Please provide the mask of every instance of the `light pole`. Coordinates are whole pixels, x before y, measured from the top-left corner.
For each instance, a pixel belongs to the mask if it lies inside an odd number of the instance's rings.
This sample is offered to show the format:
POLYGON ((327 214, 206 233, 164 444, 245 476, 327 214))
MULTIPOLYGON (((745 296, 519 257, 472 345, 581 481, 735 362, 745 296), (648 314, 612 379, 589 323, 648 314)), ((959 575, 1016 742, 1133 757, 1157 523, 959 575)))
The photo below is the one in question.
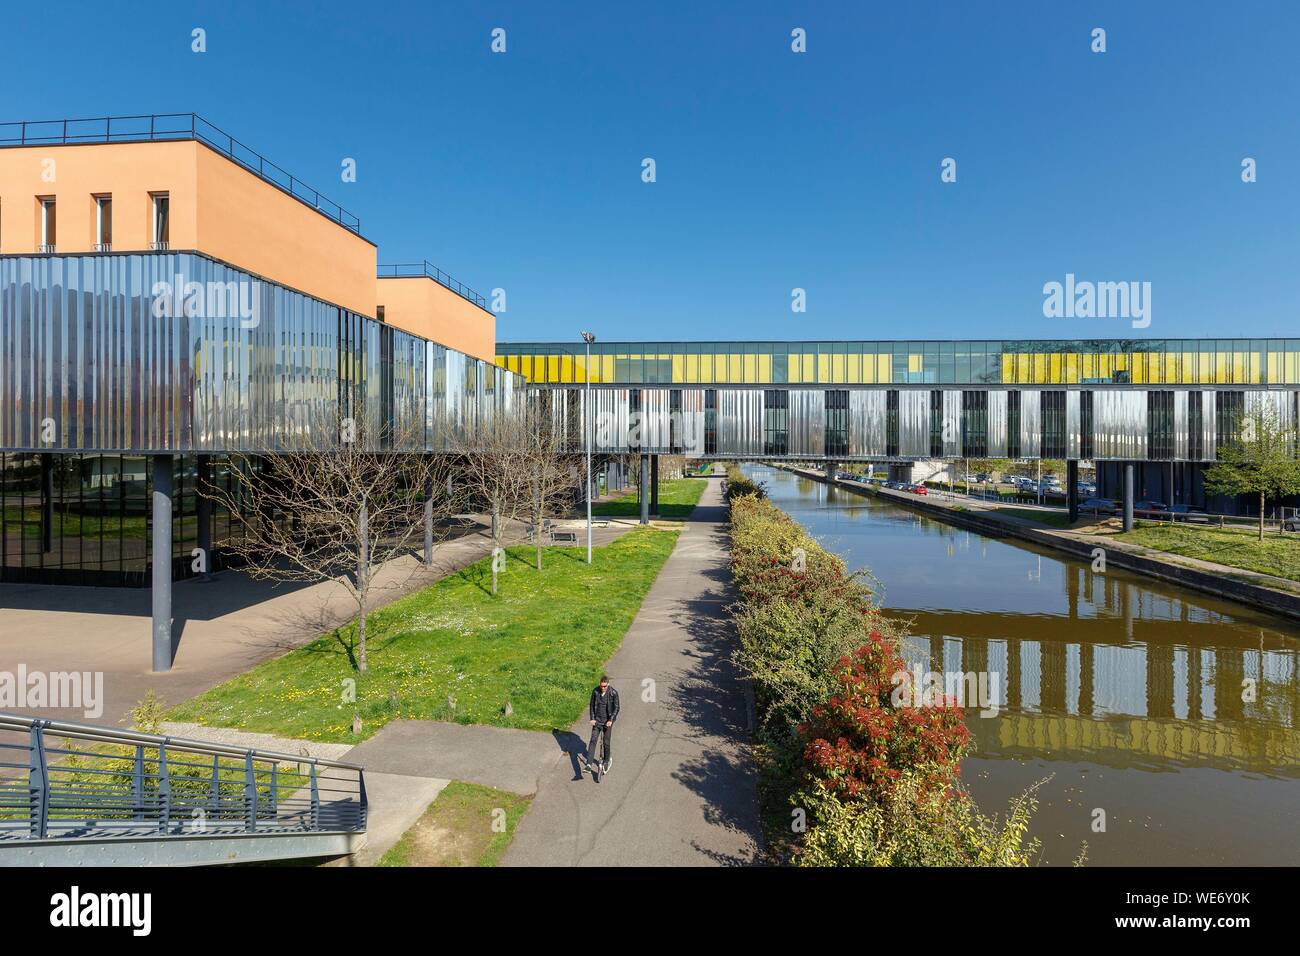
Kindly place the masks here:
POLYGON ((591 399, 590 346, 595 340, 595 335, 587 330, 581 333, 586 348, 585 377, 584 422, 586 461, 586 499, 587 521, 587 550, 586 561, 589 566, 592 562, 592 477, 591 434, 592 418, 591 399))

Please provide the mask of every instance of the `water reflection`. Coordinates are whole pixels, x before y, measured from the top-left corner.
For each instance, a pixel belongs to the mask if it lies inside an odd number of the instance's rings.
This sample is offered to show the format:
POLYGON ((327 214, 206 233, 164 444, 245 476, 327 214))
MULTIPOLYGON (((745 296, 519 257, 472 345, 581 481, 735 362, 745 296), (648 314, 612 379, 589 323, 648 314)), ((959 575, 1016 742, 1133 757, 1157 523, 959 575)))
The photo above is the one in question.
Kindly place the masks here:
POLYGON ((1094 863, 1294 863, 1300 860, 1300 732, 1300 629, 1289 621, 1113 569, 1107 573, 1010 541, 995 540, 924 518, 915 512, 756 466, 773 499, 853 567, 872 570, 889 614, 910 620, 912 633, 903 651, 910 664, 941 673, 997 673, 996 717, 967 716, 977 749, 965 768, 972 791, 997 803, 1037 779, 1053 773, 1035 829, 1046 840, 1049 862, 1068 862, 1085 838, 1094 863), (1119 812, 1105 834, 1091 831, 1089 813, 1099 805, 1119 812))

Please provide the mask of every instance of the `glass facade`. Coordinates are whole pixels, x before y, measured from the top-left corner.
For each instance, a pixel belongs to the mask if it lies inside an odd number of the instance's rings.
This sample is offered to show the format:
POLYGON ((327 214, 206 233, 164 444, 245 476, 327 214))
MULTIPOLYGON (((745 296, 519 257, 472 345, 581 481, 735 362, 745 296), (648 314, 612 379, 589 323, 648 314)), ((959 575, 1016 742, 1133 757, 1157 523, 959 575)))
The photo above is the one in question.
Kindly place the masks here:
MULTIPOLYGON (((596 384, 872 385, 877 384, 1023 385, 1154 384, 1181 385, 1259 385, 1300 384, 1300 338, 1268 339, 1135 339, 938 341, 599 343, 592 345, 590 380, 596 384)), ((581 344, 497 343, 497 364, 537 384, 583 384, 589 375, 581 344)))
MULTIPOLYGON (((0 581, 58 583, 92 586, 145 586, 149 583, 152 531, 152 476, 150 455, 0 453, 0 581)), ((197 495, 198 459, 194 456, 173 456, 172 529, 173 578, 192 576, 192 550, 198 546, 197 495)), ((241 531, 241 523, 216 501, 210 503, 213 549, 209 571, 223 568, 223 546, 241 531)), ((210 456, 210 480, 230 494, 230 500, 239 501, 238 488, 224 456, 210 456)))

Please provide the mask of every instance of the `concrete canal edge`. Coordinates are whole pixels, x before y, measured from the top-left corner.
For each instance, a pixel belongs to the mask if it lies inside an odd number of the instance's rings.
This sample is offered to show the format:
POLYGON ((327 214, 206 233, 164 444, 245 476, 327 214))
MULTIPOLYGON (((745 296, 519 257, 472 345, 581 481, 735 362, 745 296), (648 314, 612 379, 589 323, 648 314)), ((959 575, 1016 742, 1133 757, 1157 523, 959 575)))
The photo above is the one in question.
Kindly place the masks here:
POLYGON ((1069 534, 1041 530, 1011 519, 997 517, 986 512, 959 510, 945 503, 927 501, 920 497, 877 487, 869 489, 859 485, 827 479, 824 473, 778 465, 782 470, 865 497, 879 496, 949 524, 995 538, 1013 537, 1060 552, 1074 559, 1091 562, 1098 548, 1104 553, 1107 566, 1112 566, 1300 620, 1300 593, 1283 591, 1242 579, 1248 576, 1263 577, 1243 570, 1224 567, 1221 572, 1186 566, 1152 556, 1156 553, 1144 548, 1141 554, 1129 548, 1082 540, 1069 534))

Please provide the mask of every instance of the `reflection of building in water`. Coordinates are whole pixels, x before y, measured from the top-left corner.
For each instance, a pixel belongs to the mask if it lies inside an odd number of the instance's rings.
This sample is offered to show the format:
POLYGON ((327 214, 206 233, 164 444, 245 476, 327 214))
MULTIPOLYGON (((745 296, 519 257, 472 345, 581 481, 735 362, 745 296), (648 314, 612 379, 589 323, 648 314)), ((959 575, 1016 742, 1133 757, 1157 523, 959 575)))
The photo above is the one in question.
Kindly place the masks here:
POLYGON ((1035 755, 1061 759, 1084 758, 1103 763, 1219 766, 1300 777, 1300 649, 1295 641, 1279 633, 1241 625, 1223 618, 1213 632, 1215 644, 1194 643, 1202 629, 1188 627, 1188 619, 1212 613, 1177 600, 1143 593, 1129 582, 1067 574, 1070 616, 891 609, 891 613, 913 620, 913 637, 904 649, 910 665, 920 663, 937 672, 991 672, 999 675, 998 718, 980 718, 968 711, 969 722, 983 756, 1035 755), (1253 700, 1242 699, 1248 681, 1254 688, 1253 700))

